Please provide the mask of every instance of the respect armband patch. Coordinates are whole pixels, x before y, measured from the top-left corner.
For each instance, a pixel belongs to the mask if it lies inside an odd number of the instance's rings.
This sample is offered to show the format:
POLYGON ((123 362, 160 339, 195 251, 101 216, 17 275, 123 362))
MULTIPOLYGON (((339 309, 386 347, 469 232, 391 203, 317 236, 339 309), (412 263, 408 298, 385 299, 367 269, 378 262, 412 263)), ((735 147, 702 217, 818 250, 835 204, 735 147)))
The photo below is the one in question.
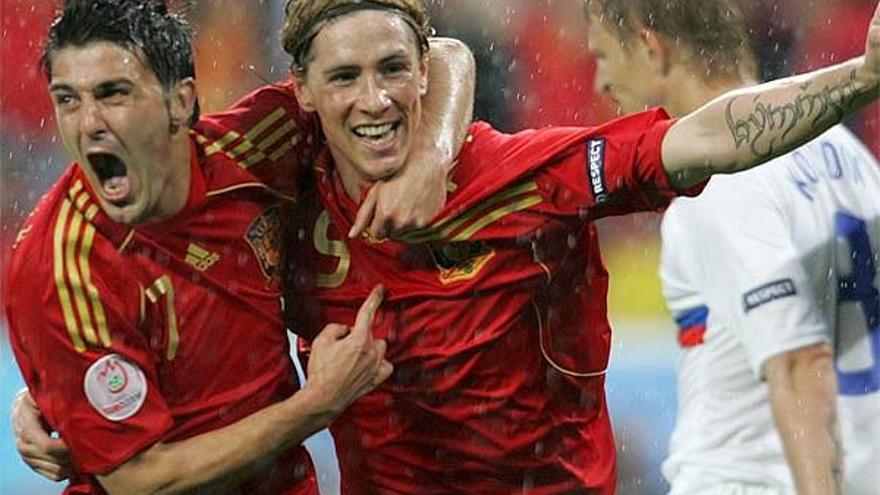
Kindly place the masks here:
POLYGON ((143 371, 135 364, 117 354, 111 354, 102 357, 93 363, 88 369, 84 378, 84 389, 87 398, 92 407, 108 420, 117 422, 130 418, 140 410, 145 401, 147 393, 147 382, 143 371))
POLYGON ((600 204, 608 200, 608 193, 605 176, 605 158, 606 140, 603 138, 592 138, 587 143, 587 173, 590 183, 590 187, 595 203, 600 204))
POLYGON ((761 286, 748 292, 743 295, 743 306, 746 313, 770 302, 780 299, 796 295, 797 291, 793 280, 789 279, 782 279, 761 286))

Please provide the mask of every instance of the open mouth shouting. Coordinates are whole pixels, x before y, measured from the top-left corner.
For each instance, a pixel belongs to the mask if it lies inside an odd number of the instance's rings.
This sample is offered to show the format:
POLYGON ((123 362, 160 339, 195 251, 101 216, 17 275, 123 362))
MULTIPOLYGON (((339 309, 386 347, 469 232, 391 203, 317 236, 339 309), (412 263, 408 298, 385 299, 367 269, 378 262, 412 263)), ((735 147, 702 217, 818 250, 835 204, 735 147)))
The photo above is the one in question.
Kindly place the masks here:
POLYGON ((402 120, 381 124, 359 125, 353 128, 354 134, 365 144, 370 148, 379 149, 384 148, 394 143, 398 135, 402 120))
POLYGON ((98 184, 101 194, 108 203, 118 207, 124 206, 130 201, 132 193, 132 186, 131 179, 128 174, 128 169, 124 161, 116 155, 106 152, 97 152, 87 154, 87 159, 98 180, 98 184))

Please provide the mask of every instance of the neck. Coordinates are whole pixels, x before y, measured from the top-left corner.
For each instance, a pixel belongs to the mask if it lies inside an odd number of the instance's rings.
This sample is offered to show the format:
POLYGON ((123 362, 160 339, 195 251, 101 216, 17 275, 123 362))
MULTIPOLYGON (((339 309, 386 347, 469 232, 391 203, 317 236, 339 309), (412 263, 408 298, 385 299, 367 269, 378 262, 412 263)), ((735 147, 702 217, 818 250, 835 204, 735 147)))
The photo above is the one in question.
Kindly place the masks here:
POLYGON ((150 221, 160 221, 165 220, 181 212, 187 203, 192 179, 192 172, 191 168, 192 152, 188 133, 186 129, 181 129, 174 138, 169 156, 167 158, 172 165, 169 169, 171 172, 167 178, 165 185, 157 201, 154 213, 151 217, 150 221))
POLYGON ((334 156, 334 159, 344 190, 350 198, 356 202, 358 202, 362 196, 363 192, 372 185, 371 181, 366 180, 357 173, 353 167, 340 166, 340 161, 336 160, 334 156))

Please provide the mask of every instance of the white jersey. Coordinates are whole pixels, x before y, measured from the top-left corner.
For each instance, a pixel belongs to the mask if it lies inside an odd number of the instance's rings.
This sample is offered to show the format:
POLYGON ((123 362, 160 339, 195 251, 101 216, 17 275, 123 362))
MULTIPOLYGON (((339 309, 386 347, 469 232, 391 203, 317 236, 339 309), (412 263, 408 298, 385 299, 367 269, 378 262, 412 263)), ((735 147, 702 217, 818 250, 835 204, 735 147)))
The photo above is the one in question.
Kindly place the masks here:
POLYGON ((824 341, 834 343, 839 387, 839 416, 843 433, 845 494, 880 495, 880 275, 880 165, 847 129, 837 126, 807 145, 754 170, 729 176, 714 176, 700 197, 675 200, 664 217, 661 274, 665 298, 679 325, 683 351, 679 373, 678 417, 663 473, 673 486, 672 493, 695 493, 714 484, 735 482, 765 485, 780 494, 794 494, 794 486, 771 415, 767 387, 761 376, 763 362, 774 355, 824 341))

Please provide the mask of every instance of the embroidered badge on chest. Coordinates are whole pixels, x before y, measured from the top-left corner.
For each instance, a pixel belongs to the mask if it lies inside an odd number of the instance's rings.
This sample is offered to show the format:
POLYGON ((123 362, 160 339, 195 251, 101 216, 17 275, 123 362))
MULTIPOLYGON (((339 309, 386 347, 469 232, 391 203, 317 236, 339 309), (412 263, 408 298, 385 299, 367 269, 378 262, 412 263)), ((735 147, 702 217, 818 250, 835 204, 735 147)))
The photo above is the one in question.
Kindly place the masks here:
POLYGON ((443 284, 449 284, 468 280, 478 275, 483 266, 495 255, 495 251, 486 242, 458 242, 454 243, 438 244, 429 246, 436 265, 440 270, 440 279, 443 284))
POLYGON ((111 421, 122 421, 131 417, 139 411, 145 401, 147 393, 147 382, 144 374, 138 366, 117 354, 110 354, 99 359, 88 368, 84 380, 84 390, 89 402, 102 416, 111 421))
POLYGON ((267 209, 251 223, 244 237, 253 250, 259 262, 262 273, 269 281, 278 282, 280 275, 279 271, 280 259, 281 233, 280 212, 280 206, 274 206, 267 209))

